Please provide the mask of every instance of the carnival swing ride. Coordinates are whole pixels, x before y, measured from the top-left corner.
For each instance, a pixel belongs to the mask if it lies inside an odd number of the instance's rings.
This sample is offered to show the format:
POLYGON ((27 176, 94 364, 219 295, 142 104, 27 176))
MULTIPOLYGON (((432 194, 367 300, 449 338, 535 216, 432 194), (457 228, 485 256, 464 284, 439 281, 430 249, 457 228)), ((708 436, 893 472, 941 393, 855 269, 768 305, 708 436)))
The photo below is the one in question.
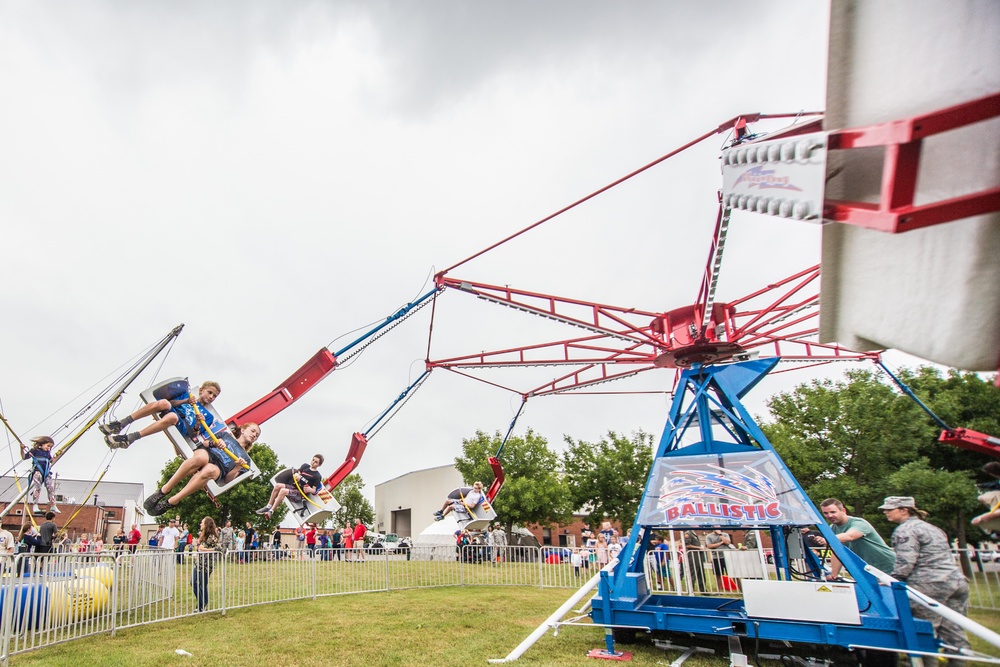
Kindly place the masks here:
MULTIPOLYGON (((432 304, 425 371, 362 432, 354 433, 344 462, 323 483, 325 489, 290 507, 299 523, 322 521, 338 508, 329 493, 358 466, 370 438, 424 384, 432 370, 442 369, 519 395, 522 409, 527 400, 557 394, 578 394, 593 386, 659 370, 670 373, 673 401, 646 485, 641 509, 616 567, 602 572, 581 594, 598 587, 591 611, 592 622, 608 628, 608 654, 614 654, 612 637, 629 640, 637 630, 725 641, 735 656, 742 640, 789 655, 797 645, 854 664, 879 664, 880 651, 935 652, 939 646, 929 623, 911 616, 904 584, 887 581, 841 545, 740 401, 777 363, 821 364, 836 361, 880 361, 879 351, 853 351, 818 339, 820 266, 813 266, 732 301, 718 302, 716 293, 732 212, 742 210, 800 220, 847 219, 866 207, 844 201, 827 211, 821 189, 787 185, 824 159, 826 152, 885 140, 881 128, 829 134, 819 133, 819 115, 799 114, 743 115, 721 124, 692 141, 436 274, 434 286, 337 351, 324 347, 272 391, 224 421, 213 412, 219 425, 261 424, 291 405, 328 375, 423 307, 432 304), (667 311, 642 310, 452 277, 452 271, 721 132, 732 136, 723 154, 724 181, 706 267, 694 303, 667 311), (651 533, 689 529, 764 530, 772 542, 776 581, 751 568, 726 595, 698 596, 677 567, 673 590, 653 592, 646 567, 651 533), (448 291, 583 330, 573 337, 435 359, 430 352, 437 299, 448 291), (816 525, 854 581, 826 583, 821 563, 800 543, 799 528, 816 525), (480 372, 554 366, 560 372, 540 384, 520 387, 480 372), (792 117, 810 119, 764 138, 752 134, 749 123, 792 117), (804 601, 795 609, 775 609, 771 601, 792 595, 804 601), (784 197, 764 195, 768 185, 783 190, 784 197)), ((59 446, 54 462, 113 406, 116 399, 181 331, 178 326, 84 420, 81 429, 59 446)), ((501 446, 489 462, 495 474, 482 507, 472 508, 459 522, 473 529, 497 517, 493 505, 505 481, 501 446)), ((1000 442, 991 436, 943 424, 941 440, 997 456, 1000 442)), ((938 114, 938 132, 974 121, 950 108, 938 114)), ((948 212, 938 205, 924 224, 935 224, 971 214, 967 205, 948 212)), ((207 489, 214 496, 259 473, 252 464, 231 483, 207 489)), ((179 454, 189 458, 194 444, 166 429, 179 454)), ((142 398, 155 399, 180 379, 150 385, 142 398)), ((213 439, 233 447, 233 436, 221 427, 213 439)), ((737 573, 746 566, 737 552, 729 571, 737 573)), ((995 192, 977 210, 996 208, 995 192)), ((996 95, 978 103, 995 110, 996 95)), ((910 216, 919 217, 922 211, 909 207, 910 216)))
MULTIPOLYGON (((933 225, 1000 208, 997 190, 922 206, 896 201, 896 211, 854 202, 827 203, 823 197, 826 151, 887 144, 910 157, 888 165, 882 182, 911 192, 919 153, 907 147, 927 134, 888 133, 884 125, 823 134, 818 116, 764 138, 751 134, 748 124, 766 117, 756 114, 733 119, 686 145, 436 275, 437 287, 584 330, 581 336, 430 360, 427 368, 441 368, 518 393, 525 400, 546 395, 579 393, 589 387, 661 368, 677 372, 667 424, 655 452, 640 510, 618 562, 599 574, 504 661, 514 659, 590 590, 599 588, 591 603, 591 621, 607 627, 608 646, 593 657, 615 657, 614 637, 630 642, 638 630, 718 645, 744 659, 740 642, 751 641, 755 655, 824 657, 835 664, 895 664, 895 651, 914 656, 936 654, 940 646, 929 623, 911 615, 909 599, 963 626, 1000 647, 1000 637, 876 571, 841 545, 740 400, 781 361, 817 364, 840 360, 872 360, 942 427, 941 441, 993 456, 1000 456, 1000 439, 949 425, 940 420, 882 363, 880 351, 855 352, 818 340, 820 266, 811 267, 741 298, 722 304, 715 296, 732 211, 736 209, 800 220, 818 220, 821 216, 879 227, 892 218, 933 225), (723 182, 711 250, 695 304, 666 312, 646 311, 450 277, 450 271, 704 140, 727 130, 733 134, 723 153, 723 182), (648 565, 652 532, 690 529, 764 531, 773 545, 774 579, 769 578, 757 553, 725 552, 723 586, 708 596, 691 573, 698 566, 672 562, 673 583, 657 587, 648 565), (822 562, 802 543, 800 529, 816 526, 852 579, 828 583, 822 562), (519 388, 475 374, 487 369, 513 369, 551 365, 565 370, 542 384, 519 388)), ((993 96, 890 125, 942 132, 997 115, 998 96, 993 96)))

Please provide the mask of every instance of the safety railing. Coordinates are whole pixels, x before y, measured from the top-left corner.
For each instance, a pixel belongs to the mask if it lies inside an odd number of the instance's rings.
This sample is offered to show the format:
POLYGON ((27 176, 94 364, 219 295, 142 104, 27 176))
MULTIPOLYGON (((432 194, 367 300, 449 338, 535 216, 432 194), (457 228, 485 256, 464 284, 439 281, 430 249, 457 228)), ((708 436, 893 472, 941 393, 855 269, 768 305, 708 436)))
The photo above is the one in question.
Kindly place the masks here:
MULTIPOLYGON (((0 662, 15 654, 95 634, 197 614, 270 603, 327 596, 404 589, 470 585, 578 588, 603 566, 606 554, 598 549, 550 547, 501 547, 471 545, 404 548, 379 552, 337 549, 292 551, 263 549, 211 554, 150 550, 127 553, 18 555, 0 556, 0 662)), ((739 596, 742 579, 773 576, 761 552, 728 550, 722 552, 661 550, 648 552, 644 566, 651 593, 739 596)), ((972 569, 970 607, 985 609, 1000 609, 1000 558, 956 551, 956 563, 967 557, 972 569)))
POLYGON ((970 548, 965 550, 959 549, 953 550, 955 560, 969 579, 970 594, 969 599, 969 607, 975 609, 995 610, 1000 609, 1000 552, 970 548))

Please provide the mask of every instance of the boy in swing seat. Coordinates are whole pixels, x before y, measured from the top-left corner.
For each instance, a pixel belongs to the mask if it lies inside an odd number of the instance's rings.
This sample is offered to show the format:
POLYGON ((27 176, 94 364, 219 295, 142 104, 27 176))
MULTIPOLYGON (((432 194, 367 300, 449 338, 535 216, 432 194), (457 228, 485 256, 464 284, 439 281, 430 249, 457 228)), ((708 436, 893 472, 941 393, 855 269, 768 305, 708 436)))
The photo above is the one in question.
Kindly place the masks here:
POLYGON ((448 496, 442 508, 434 513, 435 521, 443 520, 449 512, 470 513, 478 506, 486 500, 482 482, 478 481, 471 487, 460 487, 452 491, 448 496))
POLYGON ((190 393, 190 386, 174 399, 161 399, 147 404, 123 419, 99 425, 99 429, 105 436, 105 442, 112 449, 125 449, 138 439, 163 431, 171 426, 176 426, 181 435, 193 439, 202 432, 203 428, 199 422, 197 413, 200 413, 207 427, 211 428, 215 418, 210 411, 204 408, 212 403, 222 391, 218 382, 206 381, 200 386, 197 399, 190 393), (165 413, 163 417, 137 432, 121 434, 122 430, 135 421, 159 413, 165 413))
POLYGON ((296 471, 285 470, 275 478, 276 483, 267 505, 255 511, 255 513, 270 519, 272 513, 286 497, 294 503, 306 503, 303 493, 309 495, 317 493, 322 485, 322 477, 317 469, 325 460, 321 454, 315 454, 309 464, 304 464, 296 471))

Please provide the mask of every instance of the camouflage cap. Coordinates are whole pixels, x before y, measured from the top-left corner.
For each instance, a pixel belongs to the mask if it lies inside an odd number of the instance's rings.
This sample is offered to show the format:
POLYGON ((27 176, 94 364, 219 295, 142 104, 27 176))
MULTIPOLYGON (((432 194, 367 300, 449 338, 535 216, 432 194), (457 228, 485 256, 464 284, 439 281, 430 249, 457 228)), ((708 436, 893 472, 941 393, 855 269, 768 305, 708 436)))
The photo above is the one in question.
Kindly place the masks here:
POLYGON ((888 510, 900 508, 905 508, 916 509, 915 501, 913 497, 901 496, 891 496, 885 498, 883 504, 877 509, 882 510, 888 510))

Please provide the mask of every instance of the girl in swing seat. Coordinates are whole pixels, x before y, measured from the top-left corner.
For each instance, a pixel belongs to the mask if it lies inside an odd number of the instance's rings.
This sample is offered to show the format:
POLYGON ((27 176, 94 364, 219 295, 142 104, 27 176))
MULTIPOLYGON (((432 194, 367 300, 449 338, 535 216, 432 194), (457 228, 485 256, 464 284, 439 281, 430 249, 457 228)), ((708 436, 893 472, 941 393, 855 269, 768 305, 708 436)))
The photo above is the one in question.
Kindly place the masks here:
MULTIPOLYGON (((197 448, 189 459, 185 460, 169 480, 146 499, 143 504, 145 510, 152 516, 159 516, 175 508, 182 499, 204 488, 212 479, 220 484, 224 484, 236 478, 242 470, 242 465, 246 463, 242 458, 233 459, 220 448, 210 446, 197 448), (188 475, 192 475, 187 484, 173 496, 168 496, 169 492, 188 475)), ((249 422, 235 429, 237 441, 248 453, 261 434, 260 427, 255 423, 249 422)))

